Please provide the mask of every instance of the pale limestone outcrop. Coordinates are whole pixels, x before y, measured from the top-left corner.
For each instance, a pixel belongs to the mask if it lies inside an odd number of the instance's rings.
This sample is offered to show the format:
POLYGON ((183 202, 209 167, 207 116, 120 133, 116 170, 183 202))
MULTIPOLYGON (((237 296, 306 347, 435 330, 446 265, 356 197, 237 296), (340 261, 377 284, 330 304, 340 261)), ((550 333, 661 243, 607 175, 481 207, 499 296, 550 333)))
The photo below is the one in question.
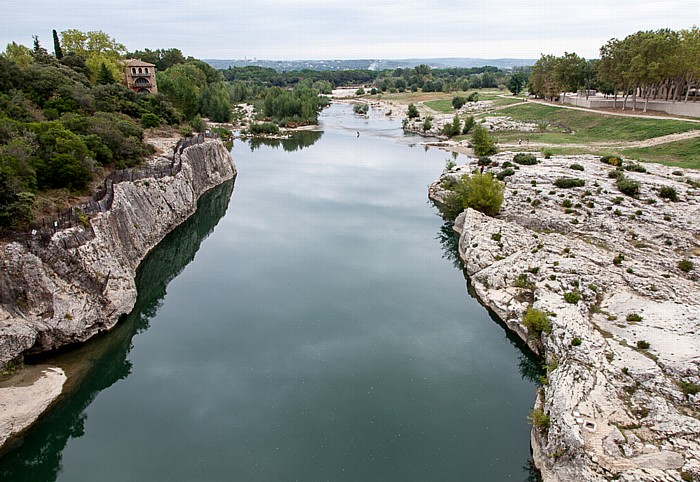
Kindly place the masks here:
MULTIPOLYGON (((46 243, 36 238, 25 243, 11 242, 0 246, 0 357, 0 369, 30 353, 39 353, 62 346, 82 342, 113 327, 121 317, 133 309, 137 295, 135 281, 136 269, 149 251, 196 210, 199 197, 208 190, 234 177, 236 170, 229 153, 220 141, 209 141, 185 148, 181 156, 182 168, 176 175, 119 183, 114 185, 114 198, 111 209, 91 217, 89 225, 57 231, 46 243)), ((24 429, 24 424, 0 425, 0 443, 24 429), (1 432, 4 428, 11 428, 11 433, 1 432)), ((26 407, 29 419, 37 417, 31 401, 26 407)), ((0 404, 5 403, 4 392, 0 392, 0 404)), ((58 387, 58 378, 48 378, 58 387)))
MULTIPOLYGON (((508 178, 502 213, 495 219, 469 209, 458 217, 455 227, 460 233, 459 251, 478 297, 535 351, 544 357, 549 369, 537 403, 551 419, 548 431, 533 430, 533 455, 546 481, 593 480, 680 480, 680 474, 700 476, 700 395, 687 394, 700 384, 700 199, 699 176, 690 170, 679 176, 678 169, 646 164, 647 173, 625 172, 641 183, 640 195, 633 199, 620 193, 608 173, 614 169, 592 156, 565 156, 543 159, 535 166, 521 166, 508 178), (529 304, 551 314, 551 334, 530 334, 521 319, 529 304), (586 186, 562 190, 552 184, 559 177, 583 178, 586 186), (676 189, 680 201, 672 202, 658 197, 662 185, 676 189), (678 261, 688 258, 696 267, 687 273, 679 269, 678 261), (578 303, 564 301, 564 293, 578 293, 578 303), (571 169, 572 164, 583 166, 583 171, 571 169)), ((443 203, 446 193, 439 181, 430 186, 430 198, 443 203)), ((442 178, 457 177, 474 169, 476 165, 458 166, 442 178)), ((513 152, 492 157, 497 163, 512 161, 513 152)))

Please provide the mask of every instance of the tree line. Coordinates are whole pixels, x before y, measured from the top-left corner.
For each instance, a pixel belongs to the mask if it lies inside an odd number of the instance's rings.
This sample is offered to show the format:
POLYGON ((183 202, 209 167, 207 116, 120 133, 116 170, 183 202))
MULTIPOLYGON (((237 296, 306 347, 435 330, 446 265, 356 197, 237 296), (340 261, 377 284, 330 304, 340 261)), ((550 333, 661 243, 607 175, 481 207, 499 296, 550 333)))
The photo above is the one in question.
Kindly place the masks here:
POLYGON ((587 97, 592 89, 614 96, 616 108, 617 97, 622 95, 622 109, 626 108, 630 95, 635 109, 639 98, 643 99, 645 112, 649 100, 688 101, 693 94, 693 102, 697 101, 700 81, 700 30, 696 27, 677 31, 667 29, 640 31, 621 39, 613 38, 600 48, 600 59, 586 60, 574 53, 566 53, 562 56, 542 55, 533 67, 529 83, 529 91, 537 97, 553 99, 560 98, 563 102, 567 92, 585 91, 587 97))

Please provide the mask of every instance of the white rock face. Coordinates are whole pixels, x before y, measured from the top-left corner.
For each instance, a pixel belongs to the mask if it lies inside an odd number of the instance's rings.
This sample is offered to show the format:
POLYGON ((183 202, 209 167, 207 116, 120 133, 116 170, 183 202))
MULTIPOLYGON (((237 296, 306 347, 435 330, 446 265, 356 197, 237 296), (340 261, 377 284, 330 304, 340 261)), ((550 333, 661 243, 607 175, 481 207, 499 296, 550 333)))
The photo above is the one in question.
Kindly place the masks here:
MULTIPOLYGON (((520 166, 506 181, 504 204, 497 219, 470 209, 458 216, 455 229, 460 232, 459 251, 479 298, 535 351, 544 357, 550 369, 537 404, 549 417, 550 425, 546 431, 533 428, 533 455, 546 481, 597 480, 676 481, 691 474, 700 478, 700 395, 691 394, 700 384, 700 194, 698 173, 652 164, 643 164, 648 172, 625 172, 626 176, 641 182, 640 194, 635 198, 621 194, 608 173, 615 169, 592 156, 565 156, 543 159, 535 166, 520 166), (521 320, 529 305, 550 313, 551 333, 529 333, 521 320), (585 186, 566 189, 555 187, 554 180, 564 177, 584 179, 585 186), (659 197, 660 187, 674 187, 680 201, 672 202, 659 197), (679 270, 679 260, 693 262, 692 271, 679 270), (570 168, 577 163, 583 170, 570 168)), ((447 194, 439 180, 430 187, 430 197, 439 204, 447 194)), ((459 177, 477 168, 475 164, 453 168, 440 179, 459 177)), ((512 161, 513 152, 491 157, 497 163, 512 161)))
POLYGON ((17 374, 10 379, 0 383, 0 448, 4 445, 9 439, 22 433, 52 404, 61 393, 66 378, 65 374, 61 368, 42 365, 43 366, 34 366, 17 374))
MULTIPOLYGON (((199 197, 208 190, 234 177, 236 170, 228 151, 219 141, 210 141, 184 149, 182 156, 182 169, 177 175, 115 184, 114 200, 110 210, 97 215, 89 221, 95 236, 82 227, 56 232, 46 246, 37 241, 27 245, 14 242, 0 245, 0 301, 0 369, 25 354, 46 351, 63 345, 85 341, 96 334, 113 328, 120 316, 131 312, 136 300, 135 272, 140 262, 170 231, 194 213, 199 197)), ((16 430, 0 424, 0 447, 16 430)), ((0 391, 0 406, 9 403, 4 397, 8 392, 0 391)), ((37 413, 30 405, 35 402, 27 397, 28 413, 37 413)))

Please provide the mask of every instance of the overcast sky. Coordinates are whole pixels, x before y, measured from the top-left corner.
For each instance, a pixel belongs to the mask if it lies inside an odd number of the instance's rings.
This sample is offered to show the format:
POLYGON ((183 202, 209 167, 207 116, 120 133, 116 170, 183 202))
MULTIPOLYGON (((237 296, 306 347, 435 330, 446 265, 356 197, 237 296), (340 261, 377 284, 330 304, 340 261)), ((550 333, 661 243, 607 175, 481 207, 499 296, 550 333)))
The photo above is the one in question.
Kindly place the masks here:
POLYGON ((52 51, 51 29, 103 30, 130 49, 179 48, 186 55, 210 59, 311 59, 463 57, 496 58, 538 58, 541 53, 562 54, 567 50, 589 58, 598 57, 598 50, 610 37, 622 38, 639 30, 666 28, 689 28, 700 21, 699 0, 590 0, 583 2, 556 0, 371 0, 252 0, 149 0, 143 1, 23 0, 3 3, 0 31, 0 48, 13 40, 31 47, 33 35, 38 35, 44 47, 52 51))

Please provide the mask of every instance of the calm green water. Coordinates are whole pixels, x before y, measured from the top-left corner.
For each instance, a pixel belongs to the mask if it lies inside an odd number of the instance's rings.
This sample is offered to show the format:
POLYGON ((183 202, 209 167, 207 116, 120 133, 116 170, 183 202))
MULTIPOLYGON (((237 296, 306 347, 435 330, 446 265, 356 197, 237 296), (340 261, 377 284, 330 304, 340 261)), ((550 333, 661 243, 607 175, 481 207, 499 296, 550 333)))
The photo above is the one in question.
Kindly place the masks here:
POLYGON ((463 272, 455 264, 454 239, 427 199, 427 185, 438 176, 450 154, 411 145, 416 139, 402 137, 399 123, 380 118, 371 123, 353 116, 348 106, 333 106, 323 114, 324 134, 306 134, 299 142, 236 144, 233 153, 239 172, 233 192, 230 182, 205 195, 195 216, 173 233, 147 258, 139 272, 140 297, 135 311, 116 330, 56 360, 76 375, 70 395, 12 452, 0 459, 0 480, 61 481, 523 481, 529 478, 529 427, 525 419, 534 400, 536 365, 467 292, 463 272))

